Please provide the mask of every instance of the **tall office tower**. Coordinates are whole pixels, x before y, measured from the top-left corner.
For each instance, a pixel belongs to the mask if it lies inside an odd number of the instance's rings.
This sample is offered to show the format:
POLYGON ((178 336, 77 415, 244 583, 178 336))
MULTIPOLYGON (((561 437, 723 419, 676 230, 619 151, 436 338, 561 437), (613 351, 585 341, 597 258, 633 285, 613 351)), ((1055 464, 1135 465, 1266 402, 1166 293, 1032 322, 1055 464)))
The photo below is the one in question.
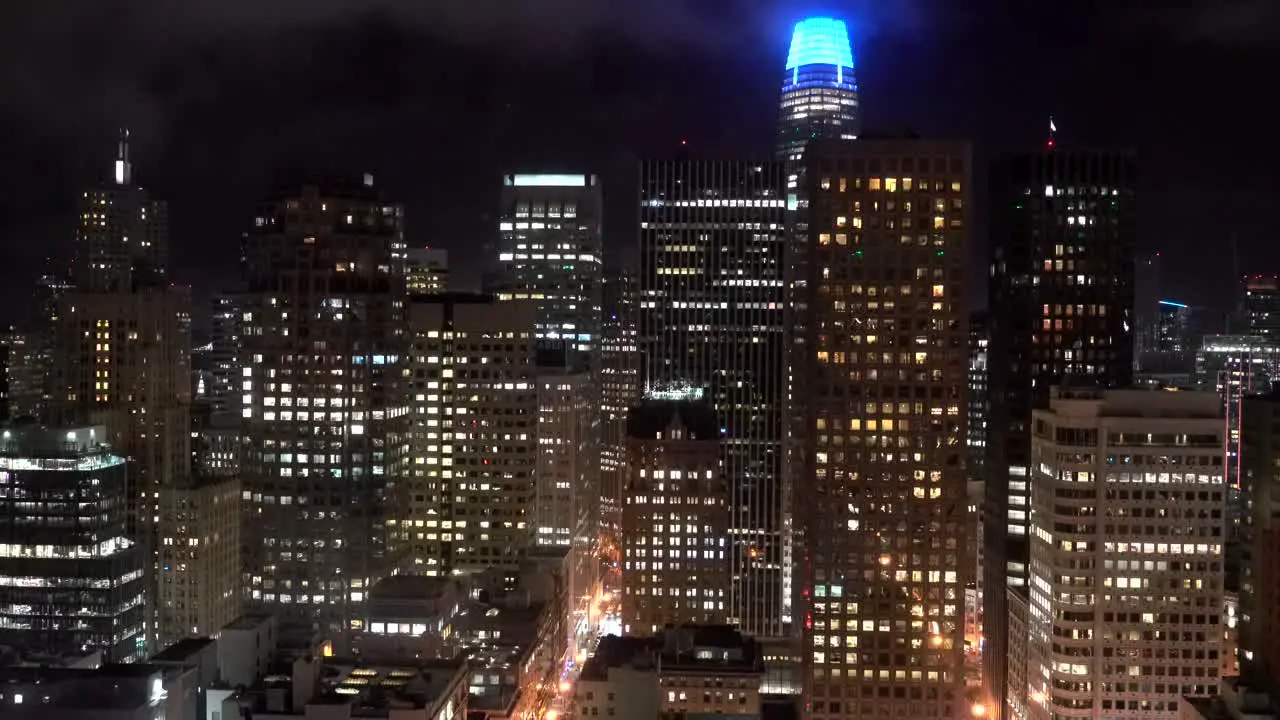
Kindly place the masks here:
POLYGON ((597 367, 601 320, 602 289, 601 190, 597 176, 577 174, 513 174, 504 177, 500 223, 499 267, 495 289, 500 300, 535 300, 539 308, 538 339, 564 341, 575 354, 574 363, 597 367))
POLYGON ((720 427, 716 411, 696 392, 650 394, 628 414, 626 485, 622 517, 622 573, 621 622, 625 633, 641 635, 657 634, 664 626, 692 623, 719 624, 731 610, 726 597, 729 584, 726 548, 729 531, 730 491, 720 468, 720 427))
POLYGON ((723 473, 730 490, 730 599, 726 620, 749 634, 766 637, 783 637, 791 620, 789 512, 783 442, 787 343, 785 268, 786 212, 782 166, 731 161, 671 161, 646 163, 641 166, 639 336, 642 382, 652 391, 686 386, 705 390, 718 415, 722 434, 723 473))
POLYGON ((620 520, 625 472, 626 419, 629 408, 636 404, 640 398, 639 351, 637 340, 637 282, 634 274, 623 269, 605 273, 603 285, 603 314, 600 370, 602 423, 601 432, 601 524, 616 543, 620 520))
POLYGON ((98 426, 51 430, 30 423, 9 425, 0 434, 0 467, 6 491, 0 495, 0 533, 6 540, 0 558, 0 576, 13 579, 0 585, 0 643, 20 650, 58 656, 71 656, 101 650, 107 662, 128 662, 145 657, 144 610, 146 558, 125 532, 128 491, 126 459, 113 454, 102 442, 106 430, 98 426))
POLYGON ((9 418, 39 417, 44 406, 44 393, 46 382, 48 354, 42 351, 43 342, 38 333, 26 333, 11 328, 0 337, 0 344, 5 350, 5 376, 9 418))
POLYGON ((243 570, 250 599, 257 605, 339 632, 358 629, 361 605, 371 585, 394 570, 399 562, 388 549, 388 536, 398 534, 408 446, 409 416, 403 385, 407 346, 402 207, 388 202, 367 182, 363 185, 306 186, 262 204, 245 239, 241 385, 245 454, 242 465, 245 516, 243 570))
POLYGON ((39 396, 25 413, 35 417, 45 417, 48 408, 53 404, 54 380, 54 356, 64 297, 74 289, 68 280, 65 270, 44 272, 37 283, 35 297, 38 316, 27 338, 29 364, 31 373, 38 375, 38 384, 31 387, 39 389, 39 396))
POLYGON ((134 539, 153 549, 153 537, 141 537, 153 525, 158 496, 163 489, 183 480, 190 470, 190 333, 184 319, 189 314, 190 296, 185 287, 138 287, 128 292, 73 292, 64 297, 56 344, 54 375, 56 396, 51 408, 61 425, 86 420, 105 427, 107 441, 130 460, 131 501, 129 529, 134 539))
POLYGON ((449 266, 447 249, 423 247, 408 249, 406 259, 406 287, 409 295, 436 294, 446 292, 449 288, 449 266))
POLYGON ((583 620, 568 631, 572 656, 592 640, 589 618, 600 587, 600 460, 601 412, 592 375, 582 369, 569 366, 562 349, 539 353, 536 379, 538 408, 537 423, 537 451, 533 518, 538 546, 569 548, 568 594, 574 616, 583 620))
POLYGON ((1253 275, 1244 278, 1242 285, 1243 308, 1248 325, 1247 334, 1272 339, 1280 338, 1280 277, 1272 276, 1253 275))
POLYGON ((1280 338, 1274 339, 1246 335, 1242 336, 1206 336, 1196 354, 1196 381, 1199 388, 1216 390, 1223 404, 1226 439, 1225 466, 1228 485, 1234 489, 1242 486, 1242 432, 1243 400, 1250 395, 1269 392, 1280 379, 1280 338))
POLYGON ((964 695, 964 594, 972 568, 967 550, 968 516, 964 465, 968 352, 966 263, 969 251, 971 148, 966 142, 904 138, 863 139, 853 142, 827 141, 811 146, 799 180, 798 210, 808 218, 794 277, 803 314, 792 367, 803 449, 795 482, 797 522, 803 530, 800 584, 805 694, 814 718, 869 717, 953 718, 969 710, 964 695))
POLYGON ((1158 305, 1158 321, 1154 348, 1156 352, 1167 354, 1182 355, 1190 350, 1192 343, 1189 334, 1191 327, 1191 307, 1186 304, 1170 300, 1159 300, 1158 305))
POLYGON ((1155 349, 1159 333, 1159 302, 1163 295, 1163 289, 1161 273, 1163 256, 1159 251, 1142 254, 1136 258, 1134 276, 1134 347, 1135 371, 1148 369, 1148 361, 1155 349))
POLYGON ((8 423, 13 416, 10 398, 10 378, 13 361, 11 357, 15 355, 12 345, 12 334, 17 334, 12 332, 10 336, 0 338, 0 422, 8 423))
POLYGON ((409 304, 409 325, 412 343, 409 393, 412 409, 411 474, 409 478, 408 541, 414 572, 435 577, 478 572, 494 567, 515 572, 535 538, 534 505, 538 449, 538 395, 535 370, 537 305, 529 301, 500 303, 490 296, 447 293, 414 297, 409 304))
POLYGON ((1062 388, 1054 393, 1048 409, 1034 410, 1030 587, 1025 636, 1010 636, 1010 678, 1021 674, 1014 664, 1024 657, 1017 646, 1026 642, 1025 686, 1010 689, 1011 715, 1032 718, 1178 718, 1183 699, 1215 695, 1219 687, 1223 597, 1223 518, 1222 435, 1217 398, 1211 393, 1062 388))
POLYGON ((968 474, 967 495, 970 514, 974 521, 969 538, 969 551, 974 573, 966 590, 966 626, 965 635, 970 651, 978 650, 977 656, 972 652, 966 657, 971 664, 980 663, 984 555, 982 545, 982 532, 985 519, 982 515, 986 481, 985 460, 989 409, 988 356, 990 339, 986 312, 977 312, 970 315, 969 336, 966 459, 968 474))
POLYGON ((1240 588, 1240 658, 1245 676, 1260 676, 1272 685, 1280 684, 1280 574, 1275 571, 1280 565, 1280 393, 1272 392, 1243 400, 1244 480, 1242 491, 1249 508, 1241 534, 1243 567, 1240 588))
MULTIPOLYGON (((53 350, 44 414, 51 424, 69 426, 102 425, 107 442, 129 460, 129 490, 128 534, 150 555, 147 603, 156 602, 156 583, 164 582, 155 556, 158 509, 166 489, 184 481, 190 469, 191 342, 189 289, 172 285, 166 280, 167 214, 163 203, 151 200, 145 190, 132 184, 126 135, 122 137, 113 183, 86 192, 73 247, 72 290, 63 290, 53 282, 44 284, 47 305, 42 309, 53 323, 53 350)), ((147 609, 147 642, 155 642, 155 607, 147 609)))
POLYGON ((215 634, 241 614, 241 484, 238 475, 196 472, 162 494, 157 525, 160 578, 157 601, 159 647, 166 647, 187 637, 209 636, 215 634))
POLYGON ((537 545, 570 547, 579 539, 594 536, 594 526, 598 513, 599 494, 597 485, 599 450, 594 441, 598 436, 599 408, 594 404, 589 374, 568 367, 540 363, 536 375, 538 404, 537 433, 538 450, 535 474, 534 521, 537 545))
POLYGON ((979 477, 985 460, 985 449, 988 430, 989 395, 987 366, 990 339, 987 324, 987 312, 977 312, 970 315, 968 391, 968 418, 966 443, 969 452, 968 465, 973 474, 979 477))
POLYGON ((1028 552, 1028 490, 1032 409, 1047 407, 1049 388, 1066 380, 1106 387, 1129 387, 1133 373, 1133 284, 1136 235, 1136 164, 1133 154, 1125 152, 1051 149, 1001 157, 991 169, 992 262, 989 303, 991 344, 988 359, 990 410, 984 517, 984 683, 989 711, 997 719, 1005 718, 1006 590, 1025 596, 1028 552))
POLYGON ((241 352, 243 315, 241 297, 235 293, 222 293, 213 298, 208 353, 210 383, 206 390, 210 400, 214 421, 234 419, 238 422, 241 408, 241 352))
POLYGON ((800 160, 808 143, 818 139, 855 139, 860 133, 860 108, 853 53, 847 27, 843 20, 815 16, 798 22, 794 28, 782 82, 778 131, 777 160, 795 162, 800 160))
POLYGON ((114 184, 83 193, 75 241, 71 283, 81 292, 127 292, 140 282, 151 285, 164 283, 166 272, 168 248, 168 215, 166 202, 152 200, 146 190, 134 184, 129 156, 129 134, 125 129, 121 134, 114 169, 114 184))

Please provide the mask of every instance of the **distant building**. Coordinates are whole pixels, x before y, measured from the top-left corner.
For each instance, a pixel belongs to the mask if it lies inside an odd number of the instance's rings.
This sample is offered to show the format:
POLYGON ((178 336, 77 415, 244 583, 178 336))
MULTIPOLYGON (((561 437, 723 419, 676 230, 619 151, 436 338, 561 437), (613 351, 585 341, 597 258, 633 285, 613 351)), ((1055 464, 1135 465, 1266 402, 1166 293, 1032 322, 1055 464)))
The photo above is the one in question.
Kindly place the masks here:
POLYGON ((1280 716, 1280 706, 1274 691, 1269 692, 1264 689, 1269 685, 1263 684, 1263 689, 1256 688, 1239 679, 1223 680, 1220 695, 1213 697, 1187 697, 1179 704, 1177 720, 1277 720, 1280 716))
POLYGON ((407 503, 402 479, 407 470, 410 418, 404 386, 409 347, 404 282, 403 207, 387 201, 368 183, 309 185, 275 196, 258 207, 243 246, 244 292, 236 299, 241 316, 240 407, 245 444, 241 467, 244 498, 243 571, 250 603, 333 632, 350 632, 368 588, 401 564, 393 538, 404 529, 398 523, 407 503))
POLYGON ((1280 687, 1280 572, 1280 515, 1280 459, 1280 394, 1270 393, 1243 399, 1242 450, 1243 465, 1241 494, 1249 499, 1248 512, 1241 514, 1242 563, 1239 602, 1240 628, 1238 637, 1242 672, 1247 676, 1263 678, 1270 686, 1280 687))
POLYGON ((761 683, 765 672, 756 641, 727 626, 682 626, 665 629, 655 637, 609 636, 602 639, 596 653, 583 667, 572 698, 574 715, 578 717, 611 717, 620 720, 646 720, 675 717, 715 717, 753 720, 761 717, 761 683))
POLYGON ((129 487, 126 462, 102 444, 107 431, 102 426, 55 429, 17 423, 0 431, 0 476, 7 490, 0 497, 0 534, 6 538, 0 558, 0 576, 24 580, 0 585, 0 644, 53 657, 100 650, 109 662, 129 662, 145 657, 147 646, 144 634, 146 585, 144 575, 147 562, 142 549, 125 534, 129 487), (67 507, 79 509, 67 516, 67 507))
POLYGON ((638 285, 634 274, 624 271, 606 272, 603 287, 604 306, 602 329, 600 370, 601 441, 600 446, 601 522, 608 535, 615 540, 619 525, 625 469, 626 421, 628 410, 639 400, 641 389, 639 375, 640 361, 637 334, 638 308, 638 285))
POLYGON ((504 177, 501 200, 499 268, 494 279, 498 300, 531 300, 538 306, 537 339, 564 341, 581 358, 572 364, 597 367, 601 328, 603 256, 601 229, 602 194, 598 177, 587 174, 511 174, 504 177))
POLYGON ((1005 643, 1006 594, 999 589, 1010 586, 1025 596, 1030 542, 1028 506, 1032 411, 1047 407, 1050 387, 1067 382, 1114 388, 1130 387, 1134 370, 1134 286, 1137 233, 1137 159, 1127 150, 1067 149, 1051 145, 1042 149, 1000 156, 991 168, 989 197, 992 252, 988 301, 990 342, 988 365, 990 408, 986 466, 984 542, 984 676, 987 709, 993 720, 1007 720, 1005 660, 1009 655, 1005 643))
POLYGON ((436 248, 424 247, 426 248, 408 248, 406 255, 406 288, 410 295, 425 295, 442 293, 449 290, 449 260, 447 250, 436 248))
POLYGON ((413 297, 408 306, 411 374, 408 391, 412 421, 407 503, 400 541, 407 545, 415 572, 436 576, 479 572, 495 566, 515 571, 536 538, 535 479, 538 460, 538 396, 535 327, 538 309, 534 302, 497 302, 491 296, 450 293, 413 297))
POLYGON ((0 337, 0 350, 3 354, 4 362, 3 392, 6 408, 1 412, 6 413, 6 419, 29 418, 39 418, 45 406, 44 395, 48 368, 47 357, 42 356, 37 335, 11 328, 0 337))
POLYGON ((792 549, 789 466, 784 460, 785 415, 788 398, 787 354, 789 345, 786 183, 783 166, 771 163, 672 160, 647 162, 641 165, 639 315, 640 378, 645 390, 684 386, 703 388, 721 427, 722 476, 734 500, 730 520, 728 622, 758 637, 783 637, 792 619, 792 549))
POLYGON ((1249 335, 1280 341, 1280 277, 1272 276, 1253 275, 1244 277, 1242 284, 1243 307, 1249 335))
POLYGON ((843 20, 814 16, 798 22, 794 28, 781 86, 777 146, 778 160, 795 162, 800 160, 808 143, 817 139, 854 139, 860 134, 861 116, 860 99, 855 70, 855 60, 847 26, 843 20))
POLYGON ((159 647, 166 647, 187 638, 213 635, 241 613, 241 482, 236 475, 209 475, 197 473, 186 483, 172 487, 162 495, 157 531, 158 540, 157 598, 159 647))
POLYGON ((125 129, 120 136, 112 181, 82 194, 74 245, 72 283, 78 291, 96 293, 129 292, 139 285, 167 285, 166 276, 169 240, 167 202, 153 200, 147 191, 134 183, 129 152, 129 133, 125 129))
POLYGON ((719 464, 721 435, 714 409, 705 400, 689 399, 648 399, 629 411, 626 470, 621 529, 621 621, 624 632, 647 636, 670 624, 723 622, 731 610, 727 607, 730 494, 719 464))

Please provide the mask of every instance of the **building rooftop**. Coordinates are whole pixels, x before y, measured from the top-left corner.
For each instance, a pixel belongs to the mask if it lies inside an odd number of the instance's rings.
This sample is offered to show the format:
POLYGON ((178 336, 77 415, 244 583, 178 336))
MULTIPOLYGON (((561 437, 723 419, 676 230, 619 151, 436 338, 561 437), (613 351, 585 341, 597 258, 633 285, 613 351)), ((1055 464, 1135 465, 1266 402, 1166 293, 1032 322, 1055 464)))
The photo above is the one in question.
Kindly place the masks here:
POLYGON ((454 582, 450 579, 433 577, 409 575, 396 575, 385 578, 374 584, 370 590, 370 600, 421 600, 439 597, 445 593, 454 582))
POLYGON ((275 617, 272 613, 246 613, 241 615, 222 628, 225 630, 251 630, 273 621, 275 617))
POLYGON ((652 439, 677 424, 688 431, 688 439, 693 440, 718 441, 721 433, 715 410, 709 403, 697 401, 651 399, 643 401, 629 412, 627 422, 628 437, 639 439, 652 439))
POLYGON ((169 646, 151 658, 152 662, 160 663, 175 662, 183 662, 198 652, 215 643, 213 639, 208 637, 184 638, 169 646))
POLYGON ((727 625, 697 625, 666 629, 660 635, 651 637, 626 636, 622 637, 611 635, 601 639, 594 656, 583 665, 580 678, 589 681, 601 681, 607 679, 609 669, 626 666, 641 669, 649 669, 661 666, 665 672, 703 672, 712 670, 723 672, 763 673, 763 663, 754 640, 727 625))

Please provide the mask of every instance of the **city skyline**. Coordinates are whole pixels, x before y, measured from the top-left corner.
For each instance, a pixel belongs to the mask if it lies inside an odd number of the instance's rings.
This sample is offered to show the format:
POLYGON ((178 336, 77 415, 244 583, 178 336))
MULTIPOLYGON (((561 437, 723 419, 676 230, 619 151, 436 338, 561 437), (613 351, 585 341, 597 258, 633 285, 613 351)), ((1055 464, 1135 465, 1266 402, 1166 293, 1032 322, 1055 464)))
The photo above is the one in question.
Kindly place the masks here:
MULTIPOLYGON (((174 25, 173 35, 198 41, 200 59, 153 40, 120 51, 120 68, 101 67, 103 90, 83 93, 74 112, 54 112, 67 101, 32 89, 30 81, 0 72, 9 102, 0 109, 0 125, 9 130, 11 160, 0 172, 3 261, 34 276, 48 253, 69 250, 71 193, 104 180, 119 126, 132 127, 134 178, 174 208, 173 279, 195 283, 198 302, 235 274, 235 244, 254 200, 316 171, 354 175, 367 171, 406 205, 408 243, 452 249, 460 278, 477 278, 485 259, 468 249, 492 238, 499 198, 495 179, 512 168, 600 172, 606 195, 606 263, 634 254, 628 219, 634 161, 687 148, 711 157, 768 156, 775 135, 778 69, 785 59, 792 23, 809 8, 766 2, 740 19, 657 30, 655 21, 610 23, 593 15, 567 30, 542 21, 545 42, 527 37, 504 50, 493 48, 507 26, 466 20, 446 2, 441 12, 457 31, 447 44, 397 2, 382 2, 367 15, 284 8, 270 18, 235 3, 215 12, 204 4, 156 13, 174 25), (334 70, 332 83, 321 87, 265 48, 286 22, 299 22, 293 41, 300 49, 331 35, 338 21, 346 23, 332 55, 363 59, 334 70), (437 74, 420 79, 410 70, 455 58, 467 63, 469 80, 437 74), (571 102, 550 103, 531 78, 570 77, 555 93, 571 102), (474 120, 458 125, 447 108, 463 106, 474 120), (438 143, 416 137, 458 137, 462 142, 438 143), (238 109, 247 103, 259 108, 251 119, 238 109), (299 87, 278 97, 274 87, 299 87)), ((867 129, 913 126, 923 134, 972 137, 980 160, 988 151, 1043 141, 1047 116, 1055 115, 1064 146, 1134 144, 1145 161, 1144 195, 1166 198, 1141 217, 1145 237, 1160 238, 1169 255, 1169 280, 1184 283, 1199 269, 1193 253, 1204 236, 1238 234, 1243 262, 1275 264, 1280 258, 1262 243, 1266 220, 1253 170, 1235 168, 1238 153, 1210 150, 1190 128, 1213 128, 1265 157, 1275 152, 1264 136, 1269 111, 1252 88, 1251 74, 1270 50, 1252 41, 1234 14, 1206 24, 1200 3, 1136 18, 1123 7, 1056 14, 991 15, 949 3, 909 3, 892 10, 832 2, 831 15, 850 18, 867 129), (1212 110, 1216 102, 1239 96, 1257 111, 1229 116, 1212 110), (1156 56, 1171 81, 1135 82, 1154 70, 1156 56), (1179 102, 1185 83, 1201 85, 1197 104, 1179 102), (1210 203, 1229 210, 1229 224, 1197 208, 1210 203), (1215 203, 1182 202, 1208 191, 1215 203), (1027 39, 1000 44, 990 40, 1022 33, 1027 39)), ((153 19, 141 18, 137 0, 104 24, 154 39, 153 19)), ((33 9, 31 35, 54 47, 68 38, 63 26, 33 9)), ((41 50, 30 61, 53 71, 67 62, 41 50)), ((1214 269, 1229 275, 1229 259, 1220 255, 1214 269)), ((15 283, 9 300, 27 296, 15 283)), ((1183 300, 1222 305, 1213 297, 1183 300)), ((22 36, 8 50, 28 47, 22 36)))
POLYGON ((1015 720, 1218 717, 1215 706, 1280 709, 1273 600, 1280 432, 1280 252, 1253 239, 1269 234, 1266 111, 1250 108, 1272 49, 1252 28, 1280 16, 1261 0, 1143 12, 1126 6, 1001 10, 988 0, 833 1, 821 9, 778 0, 657 0, 645 7, 551 0, 534 8, 389 1, 272 4, 115 0, 100 13, 20 11, 32 38, 75 24, 70 64, 0 30, 0 53, 29 50, 34 73, 92 66, 63 86, 78 106, 1 73, 0 132, 12 125, 12 163, 0 163, 0 238, 12 324, 0 341, 0 553, 0 716, 34 698, 89 719, 107 696, 67 693, 73 679, 141 678, 150 720, 311 715, 318 702, 341 715, 429 720, 626 720, 711 715, 742 720, 900 718, 1015 720), (20 184, 5 175, 43 141, 46 160, 20 184), (25 685, 29 663, 50 668, 49 696, 25 685))

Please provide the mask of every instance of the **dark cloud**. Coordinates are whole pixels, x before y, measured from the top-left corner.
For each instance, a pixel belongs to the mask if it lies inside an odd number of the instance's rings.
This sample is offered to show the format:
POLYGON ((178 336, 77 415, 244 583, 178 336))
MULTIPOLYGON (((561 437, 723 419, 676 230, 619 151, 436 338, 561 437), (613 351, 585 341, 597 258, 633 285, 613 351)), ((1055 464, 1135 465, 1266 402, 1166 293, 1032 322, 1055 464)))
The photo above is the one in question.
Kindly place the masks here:
POLYGON ((1193 40, 1203 40, 1243 51, 1260 51, 1275 52, 1280 34, 1280 3, 1273 0, 1200 0, 1187 10, 1179 28, 1183 37, 1193 40))
POLYGON ((1117 3, 1105 15, 1107 20, 1106 29, 1119 34, 1136 32, 1163 38, 1174 48, 1200 47, 1207 46, 1236 55, 1275 55, 1278 48, 1276 40, 1280 35, 1280 3, 1275 0, 1170 0, 1158 3, 1139 2, 1117 3))

